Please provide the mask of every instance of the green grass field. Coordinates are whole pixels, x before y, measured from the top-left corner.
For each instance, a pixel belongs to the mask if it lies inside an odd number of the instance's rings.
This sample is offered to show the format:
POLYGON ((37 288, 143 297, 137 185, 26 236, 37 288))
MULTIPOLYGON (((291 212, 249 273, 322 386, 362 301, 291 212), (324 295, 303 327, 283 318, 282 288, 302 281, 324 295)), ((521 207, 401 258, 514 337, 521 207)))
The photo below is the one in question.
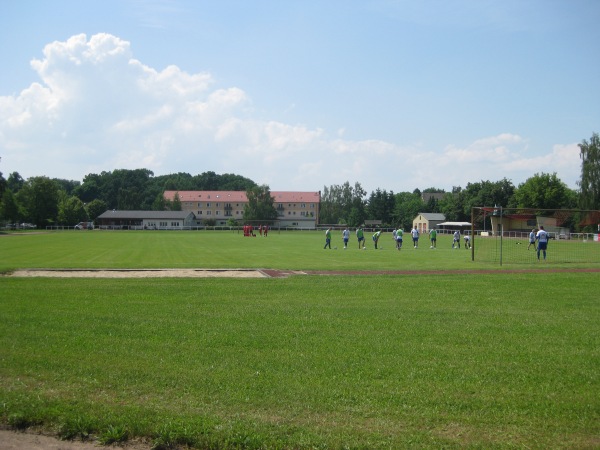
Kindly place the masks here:
POLYGON ((382 235, 382 250, 358 250, 355 240, 343 251, 340 236, 333 239, 339 250, 323 250, 322 232, 273 233, 267 238, 244 238, 233 232, 58 232, 54 233, 0 236, 1 272, 26 268, 258 268, 350 271, 373 270, 440 271, 428 274, 329 276, 294 276, 282 279, 73 279, 0 277, 0 417, 3 424, 14 428, 41 427, 65 438, 89 438, 105 444, 143 437, 159 449, 187 445, 194 448, 600 448, 600 304, 595 295, 600 273, 555 271, 561 268, 597 268, 597 264, 499 264, 472 262, 468 251, 450 249, 450 238, 441 236, 434 251, 423 238, 419 249, 394 250, 391 236, 382 235), (516 269, 540 268, 542 273, 516 269))

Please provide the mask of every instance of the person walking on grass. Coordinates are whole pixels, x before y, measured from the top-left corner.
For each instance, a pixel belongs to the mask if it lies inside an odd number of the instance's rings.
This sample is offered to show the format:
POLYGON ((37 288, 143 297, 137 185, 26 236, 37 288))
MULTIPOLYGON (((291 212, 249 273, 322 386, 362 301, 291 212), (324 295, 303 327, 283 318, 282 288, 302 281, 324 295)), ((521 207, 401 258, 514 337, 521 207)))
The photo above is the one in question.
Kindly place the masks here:
POLYGON ((419 232, 416 226, 415 224, 411 232, 414 248, 416 249, 418 248, 419 232))
POLYGON ((545 231, 543 225, 538 228, 540 228, 536 235, 537 245, 537 259, 540 260, 540 252, 543 252, 543 259, 546 260, 546 255, 547 247, 549 236, 547 232, 545 231))
POLYGON ((326 239, 324 249, 328 247, 330 250, 331 248, 331 230, 332 229, 328 228, 325 233, 325 237, 326 239))
POLYGON ((361 245, 364 250, 365 246, 364 237, 364 232, 362 228, 362 227, 359 226, 356 231, 356 235, 358 240, 358 248, 361 249, 361 245))
POLYGON ((534 250, 537 250, 536 245, 536 230, 534 229, 533 228, 529 235, 529 243, 527 249, 528 251, 530 247, 532 245, 534 246, 534 250))

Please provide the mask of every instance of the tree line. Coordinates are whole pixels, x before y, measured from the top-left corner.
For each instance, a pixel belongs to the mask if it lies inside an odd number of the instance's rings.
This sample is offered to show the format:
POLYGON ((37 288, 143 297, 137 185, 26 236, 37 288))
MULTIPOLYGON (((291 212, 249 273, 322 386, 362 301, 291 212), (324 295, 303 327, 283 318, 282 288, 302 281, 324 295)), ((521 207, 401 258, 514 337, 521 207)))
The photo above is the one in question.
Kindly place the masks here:
MULTIPOLYGON (((82 182, 39 176, 25 180, 15 171, 5 179, 0 171, 0 222, 27 222, 42 227, 49 225, 71 226, 79 222, 93 220, 107 210, 176 210, 182 207, 177 201, 167 202, 162 194, 167 190, 183 191, 188 190, 222 190, 245 191, 250 201, 245 211, 245 219, 271 220, 277 217, 268 186, 259 186, 251 179, 235 174, 218 174, 210 171, 194 176, 183 172, 155 177, 152 171, 146 169, 118 170, 86 175, 82 182)), ((600 209, 600 137, 595 132, 589 141, 584 140, 579 144, 582 163, 578 190, 569 189, 554 173, 537 173, 517 186, 505 178, 498 181, 483 180, 469 183, 464 187, 456 186, 449 192, 433 187, 398 193, 379 188, 368 194, 359 183, 324 186, 321 195, 319 223, 358 226, 368 220, 381 220, 384 226, 400 226, 408 230, 412 225, 412 219, 420 212, 442 212, 448 221, 470 221, 472 206, 501 206, 505 208, 528 208, 538 210, 567 209, 600 209)))

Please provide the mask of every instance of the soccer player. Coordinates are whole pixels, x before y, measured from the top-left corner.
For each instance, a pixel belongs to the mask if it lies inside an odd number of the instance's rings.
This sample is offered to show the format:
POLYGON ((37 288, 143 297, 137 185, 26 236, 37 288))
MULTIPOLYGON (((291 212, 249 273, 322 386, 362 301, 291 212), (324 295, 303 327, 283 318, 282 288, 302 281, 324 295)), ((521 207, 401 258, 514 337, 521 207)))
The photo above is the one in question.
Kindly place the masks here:
POLYGON ((401 250, 403 242, 403 230, 404 229, 400 228, 396 230, 396 248, 399 250, 401 250))
POLYGON ((377 249, 378 247, 378 241, 380 237, 381 233, 380 229, 379 231, 375 232, 372 237, 374 244, 374 248, 377 249))
POLYGON ((539 230, 536 234, 536 239, 538 243, 537 246, 537 259, 540 260, 540 251, 544 252, 543 253, 543 259, 546 260, 546 253, 549 236, 547 232, 545 231, 543 226, 539 226, 539 230))
POLYGON ((470 237, 469 235, 464 235, 464 243, 465 249, 469 249, 471 248, 470 237))
POLYGON ((328 228, 325 233, 326 242, 325 243, 324 249, 328 247, 331 249, 331 230, 332 229, 328 228))
POLYGON ((413 228, 411 231, 412 238, 414 247, 415 249, 418 248, 419 232, 416 227, 416 225, 415 224, 413 228))
POLYGON ((431 244, 430 248, 433 249, 437 248, 436 247, 437 237, 437 232, 435 229, 431 229, 429 233, 431 244))
POLYGON ((364 237, 364 233, 363 229, 359 226, 356 231, 356 235, 358 240, 358 248, 360 249, 362 244, 362 246, 363 250, 365 247, 364 237))
POLYGON ((454 232, 453 239, 452 249, 454 249, 456 243, 457 248, 461 249, 460 248, 460 233, 458 230, 454 232))
POLYGON ((529 235, 529 243, 527 249, 528 251, 530 247, 532 245, 534 246, 534 250, 537 250, 536 245, 536 230, 534 229, 533 228, 529 235))
POLYGON ((348 242, 350 234, 348 228, 345 228, 342 233, 342 235, 344 243, 344 249, 348 248, 347 247, 348 242))

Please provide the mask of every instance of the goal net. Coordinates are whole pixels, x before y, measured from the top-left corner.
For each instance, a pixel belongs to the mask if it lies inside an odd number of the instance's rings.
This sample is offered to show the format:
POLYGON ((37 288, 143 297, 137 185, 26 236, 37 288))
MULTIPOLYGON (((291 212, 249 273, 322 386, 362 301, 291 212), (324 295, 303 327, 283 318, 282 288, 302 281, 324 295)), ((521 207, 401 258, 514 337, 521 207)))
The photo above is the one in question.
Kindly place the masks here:
POLYGON ((542 226, 549 236, 545 262, 543 252, 540 250, 540 262, 551 263, 600 263, 600 244, 599 240, 600 220, 600 210, 540 210, 528 208, 508 209, 497 207, 473 207, 472 212, 472 260, 502 264, 518 264, 537 263, 539 241, 531 238, 531 233, 535 235, 542 226))

